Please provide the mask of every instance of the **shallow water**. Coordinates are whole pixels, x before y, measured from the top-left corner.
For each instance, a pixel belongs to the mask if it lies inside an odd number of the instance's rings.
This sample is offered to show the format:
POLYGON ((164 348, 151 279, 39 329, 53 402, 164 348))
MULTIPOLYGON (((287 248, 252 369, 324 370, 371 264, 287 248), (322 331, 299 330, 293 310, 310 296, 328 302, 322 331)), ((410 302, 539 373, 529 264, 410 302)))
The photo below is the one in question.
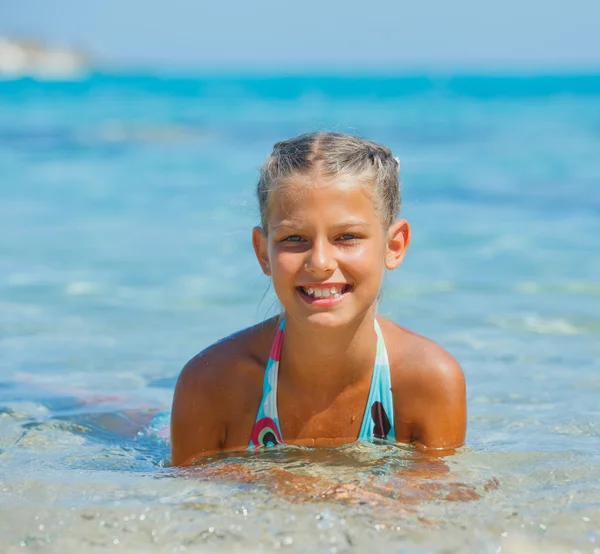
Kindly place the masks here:
POLYGON ((74 83, 0 82, 0 512, 0 544, 6 552, 49 552, 312 551, 321 552, 373 551, 600 552, 600 253, 600 77, 492 78, 211 78, 97 75, 74 83), (387 276, 380 312, 446 346, 462 363, 468 381, 469 423, 467 446, 442 462, 427 461, 406 446, 352 445, 336 450, 291 449, 215 458, 197 469, 167 468, 168 448, 158 439, 138 433, 153 412, 169 407, 176 375, 184 362, 212 341, 272 314, 278 308, 253 257, 248 234, 258 218, 253 193, 258 167, 274 141, 302 132, 321 128, 355 132, 386 143, 401 157, 405 216, 413 226, 413 244, 401 269, 387 276))

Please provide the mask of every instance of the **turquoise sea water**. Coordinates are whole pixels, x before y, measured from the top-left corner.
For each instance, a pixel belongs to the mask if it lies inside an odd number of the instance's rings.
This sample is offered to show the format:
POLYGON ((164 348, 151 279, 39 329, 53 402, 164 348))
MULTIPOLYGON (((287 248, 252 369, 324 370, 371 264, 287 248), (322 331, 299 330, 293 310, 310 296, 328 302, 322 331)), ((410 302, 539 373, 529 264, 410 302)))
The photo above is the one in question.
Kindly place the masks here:
POLYGON ((75 82, 0 81, 0 543, 3 551, 86 552, 273 551, 465 551, 490 552, 555 551, 600 553, 600 75, 495 77, 473 76, 268 77, 97 75, 75 82), (218 338, 272 314, 277 304, 251 252, 250 229, 259 220, 253 193, 259 166, 275 141, 318 128, 355 133, 389 145, 402 162, 403 214, 412 224, 414 242, 402 267, 387 276, 380 312, 444 345, 462 363, 468 382, 469 422, 467 446, 432 476, 427 463, 407 447, 355 446, 316 452, 294 449, 247 458, 214 459, 208 466, 185 471, 164 467, 168 449, 154 438, 137 434, 149 413, 169 406, 176 375, 187 359, 218 338), (320 480, 316 490, 282 485, 272 477, 275 467, 320 480), (243 468, 259 479, 248 483, 243 468))

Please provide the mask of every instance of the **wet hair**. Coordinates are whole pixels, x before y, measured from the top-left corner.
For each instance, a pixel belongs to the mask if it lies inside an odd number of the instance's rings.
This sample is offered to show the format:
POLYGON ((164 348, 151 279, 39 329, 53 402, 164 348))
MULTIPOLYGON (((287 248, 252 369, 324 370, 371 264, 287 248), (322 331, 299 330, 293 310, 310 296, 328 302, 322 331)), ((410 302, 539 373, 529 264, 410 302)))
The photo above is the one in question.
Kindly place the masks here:
POLYGON ((268 220, 272 203, 273 193, 296 176, 311 177, 340 178, 347 177, 360 180, 373 187, 376 204, 382 223, 386 229, 394 222, 398 215, 401 202, 399 180, 399 160, 393 156, 389 149, 379 144, 348 134, 328 132, 314 132, 276 143, 261 170, 257 188, 262 229, 268 233, 268 220))

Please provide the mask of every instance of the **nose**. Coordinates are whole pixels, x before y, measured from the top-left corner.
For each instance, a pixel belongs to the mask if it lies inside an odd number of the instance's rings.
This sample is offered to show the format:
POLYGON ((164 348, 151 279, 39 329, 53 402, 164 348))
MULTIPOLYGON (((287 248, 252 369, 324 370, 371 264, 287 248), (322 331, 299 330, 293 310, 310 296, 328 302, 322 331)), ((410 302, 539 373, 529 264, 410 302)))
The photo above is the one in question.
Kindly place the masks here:
POLYGON ((306 270, 314 274, 328 274, 334 271, 336 267, 336 263, 335 252, 333 247, 328 240, 324 240, 320 239, 315 241, 308 253, 306 264, 305 263, 306 270))

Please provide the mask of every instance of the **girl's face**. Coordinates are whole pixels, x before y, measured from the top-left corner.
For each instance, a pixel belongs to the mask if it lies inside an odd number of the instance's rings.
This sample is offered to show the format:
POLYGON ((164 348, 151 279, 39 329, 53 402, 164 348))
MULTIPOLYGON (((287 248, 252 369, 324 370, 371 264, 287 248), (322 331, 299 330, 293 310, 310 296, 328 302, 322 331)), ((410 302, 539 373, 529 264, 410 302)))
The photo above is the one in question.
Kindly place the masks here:
POLYGON ((303 177, 299 177, 274 192, 267 234, 257 227, 253 233, 253 242, 258 259, 265 274, 271 275, 276 294, 290 317, 320 325, 332 327, 349 323, 374 309, 383 278, 384 268, 393 269, 399 265, 409 242, 410 234, 408 223, 402 220, 393 224, 389 230, 385 230, 377 212, 370 187, 355 181, 319 179, 309 185, 303 177))

